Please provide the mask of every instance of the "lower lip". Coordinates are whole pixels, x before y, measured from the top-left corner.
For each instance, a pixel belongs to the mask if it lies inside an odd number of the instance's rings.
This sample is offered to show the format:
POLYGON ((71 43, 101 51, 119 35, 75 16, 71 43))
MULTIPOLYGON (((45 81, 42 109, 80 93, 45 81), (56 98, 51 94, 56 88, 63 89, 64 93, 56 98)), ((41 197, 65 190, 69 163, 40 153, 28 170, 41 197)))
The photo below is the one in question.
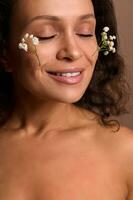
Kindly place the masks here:
POLYGON ((49 76, 55 80, 61 83, 63 83, 71 85, 75 84, 80 83, 83 78, 83 73, 82 71, 79 75, 75 76, 68 77, 64 76, 59 76, 51 74, 48 73, 49 76))

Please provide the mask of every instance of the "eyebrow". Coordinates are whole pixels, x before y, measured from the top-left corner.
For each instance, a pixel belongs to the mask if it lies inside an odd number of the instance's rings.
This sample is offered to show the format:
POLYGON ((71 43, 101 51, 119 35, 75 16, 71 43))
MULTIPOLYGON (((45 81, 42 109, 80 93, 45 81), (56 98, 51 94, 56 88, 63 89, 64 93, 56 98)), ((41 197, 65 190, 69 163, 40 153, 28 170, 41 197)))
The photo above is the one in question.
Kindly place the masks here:
MULTIPOLYGON (((33 22, 33 21, 40 20, 48 20, 58 22, 62 21, 61 20, 61 18, 57 16, 47 15, 40 15, 38 16, 37 16, 31 19, 27 24, 27 25, 33 22)), ((95 20, 95 15, 92 13, 88 13, 90 14, 85 14, 78 17, 78 20, 83 20, 91 18, 94 18, 95 20)))

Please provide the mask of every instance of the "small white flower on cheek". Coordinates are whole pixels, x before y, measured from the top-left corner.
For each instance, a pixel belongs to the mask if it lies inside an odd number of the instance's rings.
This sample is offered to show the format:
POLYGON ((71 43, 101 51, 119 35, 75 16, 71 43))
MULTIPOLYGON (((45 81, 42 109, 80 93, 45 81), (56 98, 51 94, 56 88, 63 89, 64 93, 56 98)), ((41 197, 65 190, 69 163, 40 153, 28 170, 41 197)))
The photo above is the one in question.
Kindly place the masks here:
POLYGON ((116 53, 116 48, 113 48, 112 52, 115 53, 116 53))
POLYGON ((114 41, 115 39, 116 41, 116 36, 112 36, 114 41))
POLYGON ((116 48, 114 48, 115 42, 114 44, 114 40, 116 40, 116 36, 113 35, 113 36, 107 34, 108 31, 110 30, 109 27, 104 27, 103 30, 102 34, 101 32, 102 37, 100 45, 99 44, 100 50, 98 51, 103 51, 103 52, 105 56, 109 54, 109 52, 115 53, 116 52, 116 48))
POLYGON ((113 46, 115 45, 114 40, 116 40, 116 36, 112 35, 114 36, 108 35, 109 29, 110 31, 109 27, 105 27, 104 26, 103 31, 101 34, 101 38, 102 36, 101 40, 100 44, 99 44, 97 49, 94 53, 93 56, 97 50, 103 52, 103 53, 106 57, 109 53, 110 52, 114 53, 116 52, 116 48, 113 46))
POLYGON ((19 42, 18 48, 30 53, 34 54, 37 58, 39 63, 39 66, 41 66, 39 57, 38 55, 36 46, 39 45, 39 39, 32 34, 31 35, 28 33, 26 33, 22 39, 20 44, 19 42))
POLYGON ((38 45, 39 43, 39 39, 37 37, 33 37, 33 39, 32 40, 34 45, 38 45))
POLYGON ((105 51, 104 54, 106 57, 109 53, 109 51, 105 51))
POLYGON ((28 49, 28 45, 25 43, 19 43, 19 49, 22 49, 25 50, 27 53, 28 49))
POLYGON ((109 31, 109 27, 105 27, 104 26, 103 31, 107 33, 109 31))
POLYGON ((22 39, 22 43, 25 43, 25 39, 23 37, 22 39))
POLYGON ((29 33, 26 33, 24 37, 25 38, 27 39, 29 37, 29 33))

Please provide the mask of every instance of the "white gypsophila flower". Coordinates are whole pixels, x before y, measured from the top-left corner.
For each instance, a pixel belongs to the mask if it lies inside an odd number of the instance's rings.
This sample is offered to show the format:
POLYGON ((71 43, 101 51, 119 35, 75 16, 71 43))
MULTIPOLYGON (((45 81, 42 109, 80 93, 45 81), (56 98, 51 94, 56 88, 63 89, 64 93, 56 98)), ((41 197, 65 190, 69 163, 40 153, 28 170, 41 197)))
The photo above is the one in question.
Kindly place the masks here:
POLYGON ((116 53, 116 48, 113 48, 112 52, 115 53, 116 53))
POLYGON ((29 33, 27 33, 24 35, 24 39, 25 37, 26 39, 29 37, 29 33))
POLYGON ((32 39, 33 39, 34 35, 32 34, 28 37, 32 39))
POLYGON ((115 39, 113 37, 113 36, 110 35, 109 38, 111 40, 115 39))
POLYGON ((117 39, 116 38, 116 36, 114 35, 109 35, 108 32, 110 30, 109 27, 105 26, 103 29, 103 32, 101 34, 102 38, 100 43, 99 50, 100 51, 104 52, 104 55, 108 55, 110 51, 111 52, 115 53, 116 51, 116 49, 114 47, 115 44, 113 40, 117 39))
POLYGON ((23 37, 22 39, 22 43, 25 43, 25 39, 23 37))
POLYGON ((115 45, 114 40, 116 40, 116 36, 114 35, 109 35, 108 31, 110 30, 109 27, 105 26, 107 27, 104 27, 102 33, 101 32, 101 37, 102 37, 98 47, 97 50, 101 52, 103 52, 103 53, 105 56, 109 54, 110 52, 114 53, 116 52, 116 48, 114 47, 115 45))
POLYGON ((102 32, 101 35, 103 36, 107 36, 107 33, 106 32, 102 32))
POLYGON ((111 46, 109 46, 109 51, 113 51, 114 48, 111 46))
POLYGON ((26 50, 24 51, 31 53, 29 54, 34 54, 36 57, 38 61, 39 66, 41 66, 40 60, 39 57, 36 46, 37 45, 39 44, 39 39, 32 34, 26 33, 22 39, 21 38, 21 43, 18 44, 19 49, 21 49, 26 50))
POLYGON ((104 54, 105 56, 109 54, 109 51, 105 51, 104 54))
POLYGON ((110 34, 109 39, 113 41, 114 40, 116 40, 116 36, 113 35, 112 37, 110 34))
POLYGON ((116 40, 116 36, 114 34, 113 36, 113 40, 116 40))
POLYGON ((110 47, 113 47, 114 46, 114 42, 112 41, 110 41, 110 47))
POLYGON ((33 37, 32 40, 34 45, 38 45, 39 43, 39 39, 37 37, 33 37))
POLYGON ((103 28, 104 32, 108 33, 107 32, 109 31, 109 27, 105 27, 103 28))
POLYGON ((27 51, 32 49, 33 50, 34 45, 38 45, 39 43, 39 39, 32 34, 31 35, 28 33, 26 33, 22 39, 20 44, 19 45, 19 49, 23 49, 23 50, 27 51))
POLYGON ((110 41, 108 40, 106 41, 108 45, 110 45, 110 41))
POLYGON ((28 45, 25 43, 19 43, 19 49, 22 49, 25 50, 27 53, 28 49, 28 45))

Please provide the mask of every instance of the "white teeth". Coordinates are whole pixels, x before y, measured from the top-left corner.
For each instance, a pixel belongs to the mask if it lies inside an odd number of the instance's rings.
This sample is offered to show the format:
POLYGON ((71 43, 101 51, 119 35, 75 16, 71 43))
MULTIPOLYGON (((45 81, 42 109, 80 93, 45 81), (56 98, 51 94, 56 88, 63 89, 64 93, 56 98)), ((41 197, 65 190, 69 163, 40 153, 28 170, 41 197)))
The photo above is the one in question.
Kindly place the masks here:
POLYGON ((57 73, 57 76, 62 76, 71 77, 74 76, 72 77, 77 76, 81 73, 79 72, 75 72, 69 73, 71 72, 67 73, 57 73))

